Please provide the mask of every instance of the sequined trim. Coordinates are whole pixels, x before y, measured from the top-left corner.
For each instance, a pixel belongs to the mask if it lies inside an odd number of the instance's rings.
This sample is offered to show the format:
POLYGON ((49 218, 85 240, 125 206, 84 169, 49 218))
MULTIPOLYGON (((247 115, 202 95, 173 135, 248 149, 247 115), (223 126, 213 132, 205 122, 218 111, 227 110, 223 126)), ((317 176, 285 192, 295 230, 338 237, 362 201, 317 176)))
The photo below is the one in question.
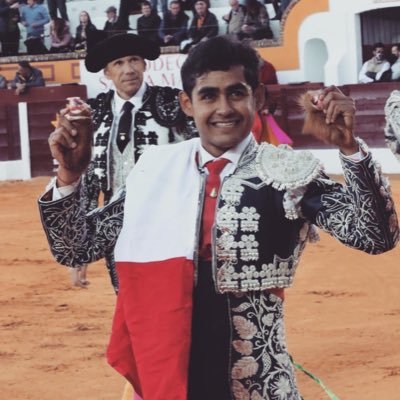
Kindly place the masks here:
POLYGON ((311 152, 307 151, 295 151, 287 145, 281 145, 278 147, 264 143, 260 145, 256 160, 256 168, 259 175, 267 184, 271 184, 276 190, 295 189, 307 185, 318 176, 323 169, 320 161, 313 156, 311 152))
POLYGON ((287 349, 283 317, 283 307, 282 300, 275 296, 264 292, 251 292, 245 295, 230 295, 231 317, 233 325, 231 383, 232 392, 235 400, 301 400, 298 390, 294 372, 287 349))

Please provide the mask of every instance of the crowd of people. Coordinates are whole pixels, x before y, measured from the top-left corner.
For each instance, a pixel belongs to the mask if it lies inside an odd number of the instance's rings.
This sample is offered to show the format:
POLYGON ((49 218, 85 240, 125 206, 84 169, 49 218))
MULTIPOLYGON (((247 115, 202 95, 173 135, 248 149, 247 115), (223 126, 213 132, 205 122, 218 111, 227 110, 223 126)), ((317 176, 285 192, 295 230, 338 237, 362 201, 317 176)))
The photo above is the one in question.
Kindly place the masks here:
POLYGON ((25 53, 20 48, 21 38, 25 45, 27 54, 61 53, 86 50, 92 39, 94 43, 98 37, 95 33, 100 30, 112 34, 132 31, 153 41, 162 46, 181 46, 181 51, 186 52, 194 45, 220 33, 227 33, 242 39, 256 40, 274 38, 270 25, 270 20, 279 20, 290 1, 266 0, 227 0, 230 12, 219 19, 211 10, 213 0, 159 0, 127 1, 121 0, 118 11, 114 5, 105 10, 106 20, 103 27, 96 26, 92 23, 89 13, 83 9, 79 15, 79 22, 74 32, 71 31, 71 25, 66 6, 66 0, 16 0, 0 0, 0 32, 1 56, 12 56, 25 53), (129 14, 142 13, 134 26, 130 26, 129 14), (272 4, 275 14, 271 19, 268 13, 266 4, 272 4), (47 35, 50 40, 44 40, 47 35))

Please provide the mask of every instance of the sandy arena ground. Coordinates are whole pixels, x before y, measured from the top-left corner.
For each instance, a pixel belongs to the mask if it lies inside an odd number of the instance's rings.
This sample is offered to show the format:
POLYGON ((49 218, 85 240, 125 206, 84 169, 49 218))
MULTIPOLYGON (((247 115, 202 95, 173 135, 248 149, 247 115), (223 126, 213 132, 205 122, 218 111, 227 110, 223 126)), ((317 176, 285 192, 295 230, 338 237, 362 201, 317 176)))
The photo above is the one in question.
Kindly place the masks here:
MULTIPOLYGON (((68 269, 56 264, 49 253, 45 237, 41 229, 36 201, 48 179, 38 178, 25 182, 0 182, 0 262, 2 277, 0 296, 0 398, 6 400, 121 400, 125 380, 106 364, 104 354, 108 339, 115 300, 103 262, 99 262, 89 267, 88 277, 91 282, 87 290, 71 287, 68 269)), ((316 375, 342 400, 400 400, 400 297, 399 248, 381 256, 369 256, 344 247, 323 234, 319 244, 309 245, 301 262, 294 287, 286 292, 287 332, 289 348, 295 360, 316 375)), ((309 378, 299 371, 298 380, 305 400, 329 399, 327 395, 309 378)), ((400 211, 400 177, 392 176, 393 191, 400 211)))

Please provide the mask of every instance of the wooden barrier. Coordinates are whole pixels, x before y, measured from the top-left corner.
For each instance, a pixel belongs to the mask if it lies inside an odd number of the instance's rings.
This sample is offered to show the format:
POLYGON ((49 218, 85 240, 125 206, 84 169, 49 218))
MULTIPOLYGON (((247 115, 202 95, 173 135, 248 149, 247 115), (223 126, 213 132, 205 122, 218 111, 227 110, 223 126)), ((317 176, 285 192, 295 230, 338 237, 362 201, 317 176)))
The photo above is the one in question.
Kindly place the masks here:
MULTIPOLYGON (((9 161, 21 159, 20 136, 20 120, 18 114, 18 103, 23 102, 27 103, 27 123, 29 138, 31 176, 47 175, 51 174, 53 169, 52 159, 47 144, 47 138, 52 129, 51 123, 56 113, 64 104, 67 97, 76 96, 86 99, 86 86, 73 84, 47 87, 31 88, 25 95, 16 96, 13 90, 0 90, 0 161, 9 161)), ((344 92, 354 98, 356 105, 355 134, 366 140, 371 147, 385 147, 383 129, 385 124, 384 107, 387 99, 392 91, 398 89, 399 82, 379 83, 346 85, 338 87, 344 92)), ((303 122, 303 114, 298 105, 298 98, 308 90, 317 90, 323 88, 323 83, 307 83, 280 85, 267 85, 269 95, 276 108, 274 115, 278 123, 287 134, 293 139, 295 148, 315 148, 325 149, 333 147, 320 142, 309 135, 301 134, 303 122)))
POLYGON ((14 93, 14 90, 0 90, 0 161, 9 161, 21 159, 20 140, 20 121, 18 113, 18 103, 27 103, 27 122, 29 139, 31 176, 49 175, 53 169, 52 159, 47 142, 48 135, 54 129, 50 122, 55 119, 56 112, 66 104, 66 98, 76 96, 86 99, 87 97, 86 86, 73 84, 74 85, 65 85, 46 87, 29 88, 26 94, 18 96, 14 93))

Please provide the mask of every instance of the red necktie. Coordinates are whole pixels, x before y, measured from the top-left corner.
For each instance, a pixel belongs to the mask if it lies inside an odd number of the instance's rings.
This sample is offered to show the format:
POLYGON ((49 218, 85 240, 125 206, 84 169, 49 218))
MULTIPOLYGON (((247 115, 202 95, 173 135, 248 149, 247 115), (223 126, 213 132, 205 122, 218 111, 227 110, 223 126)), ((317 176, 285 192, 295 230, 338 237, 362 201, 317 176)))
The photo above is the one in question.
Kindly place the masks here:
POLYGON ((231 160, 221 158, 216 160, 208 162, 205 166, 209 172, 207 176, 205 190, 205 196, 203 205, 201 237, 200 246, 200 251, 199 253, 201 258, 207 260, 211 259, 211 234, 214 221, 216 202, 220 185, 220 174, 224 168, 231 160))

